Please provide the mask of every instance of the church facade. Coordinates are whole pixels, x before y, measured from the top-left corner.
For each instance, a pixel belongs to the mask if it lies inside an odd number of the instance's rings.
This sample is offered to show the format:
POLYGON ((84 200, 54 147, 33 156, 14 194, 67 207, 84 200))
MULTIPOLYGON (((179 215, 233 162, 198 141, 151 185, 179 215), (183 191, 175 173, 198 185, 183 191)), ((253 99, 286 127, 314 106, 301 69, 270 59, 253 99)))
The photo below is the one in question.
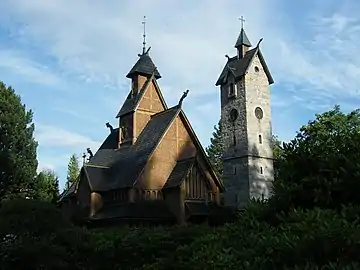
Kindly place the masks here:
POLYGON ((117 116, 119 125, 116 129, 107 123, 110 133, 93 156, 91 152, 89 160, 82 168, 77 182, 73 184, 63 196, 61 202, 63 212, 68 217, 90 222, 105 222, 115 220, 127 222, 138 221, 145 221, 174 222, 182 224, 197 219, 206 219, 211 210, 211 205, 218 205, 220 201, 220 195, 224 190, 223 186, 211 165, 181 106, 188 92, 187 90, 177 105, 169 108, 164 99, 158 83, 161 76, 149 55, 149 51, 144 48, 143 53, 139 55, 139 59, 127 75, 131 82, 131 89, 117 116))
POLYGON ((237 53, 234 57, 227 56, 227 62, 216 83, 220 88, 222 137, 223 141, 223 181, 218 178, 184 112, 181 105, 189 91, 185 91, 178 104, 169 108, 165 101, 158 83, 161 76, 144 45, 143 52, 126 77, 131 80, 131 88, 117 116, 119 126, 115 128, 107 123, 110 132, 94 155, 90 152, 90 158, 82 167, 78 180, 61 197, 61 209, 67 217, 92 223, 114 221, 121 221, 128 223, 134 221, 147 221, 172 222, 182 224, 198 219, 203 220, 210 216, 212 207, 221 205, 219 196, 224 196, 224 204, 234 209, 242 209, 250 198, 267 199, 271 194, 271 186, 273 178, 273 164, 271 142, 271 129, 270 86, 273 80, 260 49, 261 39, 253 49, 243 27, 235 45, 237 53))

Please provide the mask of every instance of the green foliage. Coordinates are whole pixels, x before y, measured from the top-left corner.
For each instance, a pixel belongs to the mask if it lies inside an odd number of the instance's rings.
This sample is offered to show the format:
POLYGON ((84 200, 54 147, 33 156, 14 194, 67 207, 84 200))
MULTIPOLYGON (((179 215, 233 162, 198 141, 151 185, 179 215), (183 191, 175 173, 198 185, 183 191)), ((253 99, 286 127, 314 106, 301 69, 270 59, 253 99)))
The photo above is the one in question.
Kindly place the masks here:
POLYGON ((221 179, 222 173, 222 162, 223 146, 221 134, 221 129, 220 120, 218 124, 218 125, 214 127, 215 131, 212 134, 212 138, 210 138, 210 145, 206 148, 206 152, 211 163, 221 179))
POLYGON ((321 114, 316 115, 316 119, 301 128, 296 137, 291 142, 284 144, 283 152, 278 160, 278 167, 277 176, 274 182, 274 191, 275 195, 270 199, 269 203, 275 208, 272 210, 277 212, 282 210, 287 211, 290 209, 300 207, 306 209, 317 207, 333 209, 350 203, 360 204, 360 198, 357 193, 360 188, 360 115, 359 109, 348 114, 341 113, 339 105, 332 110, 321 114))
POLYGON ((99 269, 103 269, 105 261, 111 262, 112 269, 139 269, 145 264, 155 262, 157 259, 169 256, 177 250, 178 246, 188 244, 195 240, 198 237, 204 235, 212 229, 206 226, 192 226, 189 227, 155 228, 125 228, 113 230, 98 230, 93 234, 96 240, 94 244, 97 248, 97 255, 93 263, 99 269))
POLYGON ((75 228, 71 223, 64 219, 59 211, 54 205, 44 202, 34 200, 17 199, 5 201, 0 209, 0 269, 6 270, 13 269, 84 269, 88 262, 88 256, 92 250, 88 244, 91 243, 87 233, 79 228, 75 228))
POLYGON ((34 190, 34 180, 36 176, 37 163, 36 154, 37 143, 34 139, 33 135, 34 129, 34 125, 32 122, 32 110, 27 111, 20 98, 11 87, 7 87, 4 83, 0 82, 0 171, 0 201, 6 198, 17 197, 32 197, 34 190))
POLYGON ((76 180, 78 176, 80 171, 80 167, 78 158, 74 153, 70 158, 68 166, 67 175, 67 180, 65 185, 65 189, 69 189, 69 188, 76 180))
POLYGON ((50 202, 54 204, 57 204, 60 194, 59 185, 59 181, 58 177, 54 171, 50 170, 43 170, 37 175, 36 182, 36 193, 35 198, 44 201, 50 202))
POLYGON ((259 221, 263 205, 253 205, 241 214, 237 223, 227 225, 213 232, 199 238, 187 245, 180 246, 171 256, 163 257, 155 263, 144 267, 144 269, 246 269, 318 269, 325 266, 330 267, 320 269, 335 269, 339 265, 359 265, 357 252, 360 241, 360 227, 358 223, 348 221, 340 214, 332 210, 314 209, 310 211, 293 211, 290 215, 281 217, 283 221, 281 226, 273 227, 267 223, 259 221))

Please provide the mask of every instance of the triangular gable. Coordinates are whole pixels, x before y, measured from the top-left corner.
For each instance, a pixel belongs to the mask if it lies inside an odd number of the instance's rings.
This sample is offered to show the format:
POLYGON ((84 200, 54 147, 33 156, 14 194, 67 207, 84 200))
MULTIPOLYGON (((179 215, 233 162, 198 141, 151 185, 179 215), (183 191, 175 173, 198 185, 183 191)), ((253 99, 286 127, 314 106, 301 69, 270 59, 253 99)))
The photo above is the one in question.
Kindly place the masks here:
MULTIPOLYGON (((156 79, 152 78, 151 82, 154 84, 155 88, 155 90, 164 108, 164 110, 167 110, 168 108, 159 86, 156 79)), ((150 85, 150 83, 146 85, 146 87, 139 98, 134 108, 134 110, 135 112, 138 108, 142 99, 145 94, 146 91, 150 85)))
POLYGON ((138 95, 132 99, 126 99, 122 107, 116 117, 117 118, 118 118, 129 113, 136 111, 146 91, 152 82, 154 84, 155 88, 156 91, 165 110, 169 109, 168 108, 155 77, 155 71, 153 71, 152 75, 149 77, 147 79, 141 88, 138 95))
MULTIPOLYGON (((174 109, 176 109, 176 113, 174 114, 172 119, 171 122, 169 122, 167 127, 165 131, 164 131, 160 140, 158 140, 157 145, 153 148, 152 152, 148 156, 146 160, 146 162, 151 158, 155 151, 158 146, 161 142, 166 133, 167 132, 178 115, 180 115, 180 119, 181 119, 191 138, 195 146, 199 151, 209 169, 209 171, 214 179, 217 186, 223 191, 224 187, 222 183, 219 179, 206 154, 200 142, 190 124, 186 116, 180 106, 175 106, 174 109)), ((145 165, 144 165, 137 178, 135 182, 134 181, 134 185, 137 184, 138 180, 145 168, 145 165)))
POLYGON ((268 80, 268 81, 270 85, 274 83, 274 81, 269 69, 261 52, 260 48, 259 48, 257 53, 260 61, 267 76, 268 80))
POLYGON ((234 71, 235 75, 235 79, 238 79, 245 75, 247 71, 255 56, 258 55, 260 61, 263 67, 268 79, 269 84, 275 83, 272 77, 268 67, 262 54, 259 47, 261 40, 260 40, 256 47, 246 52, 245 56, 244 57, 239 59, 236 57, 229 58, 228 61, 222 71, 216 83, 216 86, 222 85, 226 83, 227 82, 228 74, 231 69, 228 68, 232 68, 234 71))

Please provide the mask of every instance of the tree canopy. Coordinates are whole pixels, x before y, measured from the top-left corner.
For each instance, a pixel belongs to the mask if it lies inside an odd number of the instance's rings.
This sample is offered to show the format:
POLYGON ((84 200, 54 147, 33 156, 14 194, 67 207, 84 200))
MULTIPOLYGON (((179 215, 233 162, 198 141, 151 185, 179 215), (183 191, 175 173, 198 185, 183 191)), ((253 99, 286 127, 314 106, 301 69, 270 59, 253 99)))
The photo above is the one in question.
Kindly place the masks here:
POLYGON ((222 160, 223 148, 221 132, 221 127, 220 120, 218 124, 214 126, 214 133, 213 131, 212 136, 210 139, 210 145, 206 148, 206 152, 211 163, 221 179, 222 173, 222 160))
POLYGON ((60 194, 59 185, 59 181, 58 177, 54 171, 50 170, 43 170, 37 175, 36 184, 36 193, 35 198, 44 201, 50 202, 55 204, 58 202, 60 194))
POLYGON ((347 203, 360 203, 360 198, 357 193, 360 185, 360 110, 355 110, 347 114, 340 111, 340 106, 335 106, 332 110, 316 115, 316 119, 301 127, 295 138, 288 143, 285 143, 281 154, 278 160, 277 176, 274 182, 274 189, 275 195, 272 201, 277 201, 278 206, 287 209, 300 206, 304 208, 312 208, 316 206, 324 208, 335 208, 347 203))
POLYGON ((65 189, 68 189, 76 180, 78 176, 80 171, 80 167, 78 158, 75 153, 70 158, 68 165, 67 176, 67 180, 65 185, 65 189))
POLYGON ((33 196, 37 165, 38 165, 36 155, 37 143, 34 138, 34 125, 32 121, 33 114, 31 110, 26 110, 26 106, 22 104, 20 96, 16 94, 13 88, 7 86, 2 82, 0 82, 0 168, 0 200, 5 198, 16 197, 29 197, 33 196))

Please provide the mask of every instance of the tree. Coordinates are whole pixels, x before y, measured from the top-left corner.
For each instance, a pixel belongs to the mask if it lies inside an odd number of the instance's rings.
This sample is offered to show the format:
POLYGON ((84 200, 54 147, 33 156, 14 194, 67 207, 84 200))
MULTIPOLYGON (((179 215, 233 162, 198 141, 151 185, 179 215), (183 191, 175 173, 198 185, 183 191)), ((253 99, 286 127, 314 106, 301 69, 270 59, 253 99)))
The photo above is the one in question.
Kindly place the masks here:
POLYGON ((80 168, 78 158, 74 153, 70 158, 69 165, 68 163, 67 177, 67 181, 65 187, 66 190, 75 182, 79 174, 80 170, 80 168))
POLYGON ((57 204, 60 194, 59 185, 59 181, 58 177, 54 171, 50 170, 43 170, 37 175, 36 184, 36 196, 35 198, 40 200, 43 201, 50 202, 54 204, 57 204))
POLYGON ((33 139, 34 127, 32 120, 33 114, 31 110, 27 111, 25 105, 22 104, 20 96, 16 94, 13 88, 7 86, 2 82, 0 82, 0 168, 0 200, 13 197, 29 197, 33 196, 36 173, 38 163, 36 157, 37 142, 33 139))
POLYGON ((360 204, 360 198, 357 193, 360 188, 360 110, 355 110, 348 114, 341 112, 339 106, 335 106, 334 109, 324 113, 316 115, 316 119, 301 127, 295 138, 291 141, 283 145, 283 151, 278 161, 278 176, 274 182, 274 196, 270 199, 269 203, 285 211, 291 208, 298 208, 311 209, 315 207, 328 208, 338 208, 342 205, 355 204, 360 204))
POLYGON ((272 135, 272 145, 273 153, 273 157, 275 160, 281 156, 282 152, 282 143, 278 138, 278 136, 274 135, 272 135))
POLYGON ((222 162, 223 146, 222 142, 221 125, 219 120, 218 126, 214 126, 215 131, 212 133, 212 137, 210 140, 210 145, 206 148, 206 152, 211 163, 221 179, 222 176, 222 172, 223 170, 222 166, 222 162))

